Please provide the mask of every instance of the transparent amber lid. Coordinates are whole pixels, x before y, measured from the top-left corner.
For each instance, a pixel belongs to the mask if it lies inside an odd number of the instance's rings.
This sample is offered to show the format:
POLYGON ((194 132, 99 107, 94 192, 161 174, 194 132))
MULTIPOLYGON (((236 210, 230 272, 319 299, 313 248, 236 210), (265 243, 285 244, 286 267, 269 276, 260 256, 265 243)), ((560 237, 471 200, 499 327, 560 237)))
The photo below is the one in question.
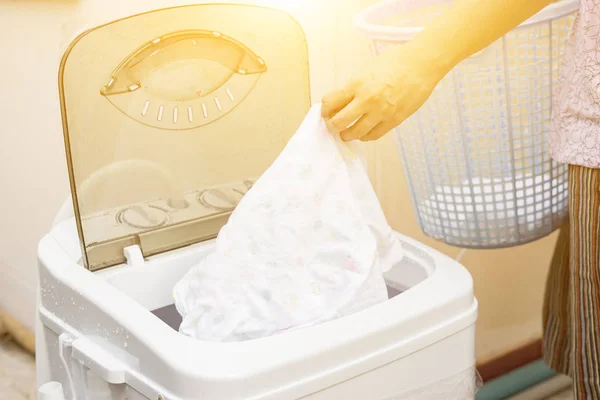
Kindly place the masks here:
POLYGON ((310 106, 307 42, 299 25, 285 12, 266 8, 242 5, 207 4, 178 7, 154 11, 119 20, 87 31, 75 40, 64 55, 59 72, 59 84, 64 131, 72 193, 84 264, 88 269, 95 270, 125 262, 123 248, 135 244, 148 256, 214 238, 244 194, 277 156, 300 124, 310 106))

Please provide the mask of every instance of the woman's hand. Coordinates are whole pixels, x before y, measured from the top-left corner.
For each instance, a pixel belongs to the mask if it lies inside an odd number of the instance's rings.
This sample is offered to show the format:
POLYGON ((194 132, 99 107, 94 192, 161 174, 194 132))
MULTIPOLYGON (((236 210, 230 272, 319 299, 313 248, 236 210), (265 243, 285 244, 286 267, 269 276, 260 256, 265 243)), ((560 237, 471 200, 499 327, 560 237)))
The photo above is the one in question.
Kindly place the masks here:
POLYGON ((410 42, 382 54, 375 58, 367 70, 342 88, 327 95, 322 100, 322 114, 330 131, 339 132, 344 141, 360 140, 365 141, 376 140, 397 126, 420 108, 430 95, 437 84, 449 70, 420 56, 419 49, 412 48, 410 42))
POLYGON ((436 85, 450 69, 464 59, 484 48, 549 4, 553 0, 455 0, 449 9, 441 13, 408 43, 394 48, 376 58, 366 72, 356 78, 343 88, 324 97, 322 113, 331 131, 340 132, 343 139, 347 141, 358 139, 365 141, 377 139, 398 125, 415 112, 428 98, 436 85))

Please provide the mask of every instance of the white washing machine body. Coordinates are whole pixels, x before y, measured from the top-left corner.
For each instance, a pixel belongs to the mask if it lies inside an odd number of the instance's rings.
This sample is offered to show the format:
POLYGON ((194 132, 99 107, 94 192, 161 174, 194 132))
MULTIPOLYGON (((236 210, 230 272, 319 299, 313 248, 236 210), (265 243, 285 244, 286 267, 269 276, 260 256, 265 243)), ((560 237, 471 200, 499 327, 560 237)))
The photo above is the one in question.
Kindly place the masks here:
POLYGON ((475 351, 475 324, 477 316, 477 303, 473 295, 472 280, 465 268, 442 254, 400 234, 406 253, 405 261, 386 275, 391 296, 390 300, 350 316, 312 327, 257 340, 235 343, 214 343, 199 341, 178 333, 175 328, 180 317, 172 305, 171 288, 183 274, 210 251, 215 242, 209 241, 148 258, 135 265, 123 264, 92 273, 73 261, 51 232, 41 240, 39 250, 40 282, 40 301, 38 310, 37 351, 38 384, 54 381, 61 382, 67 399, 89 399, 89 373, 104 382, 114 400, 154 399, 208 399, 212 400, 283 399, 472 399, 476 390, 475 351))
POLYGON ((36 336, 38 385, 59 381, 66 399, 158 400, 193 399, 216 400, 283 399, 468 399, 474 397, 476 373, 474 347, 477 306, 470 274, 455 261, 411 239, 398 234, 407 255, 402 262, 386 274, 391 299, 366 310, 324 324, 256 340, 234 343, 214 343, 195 340, 177 332, 180 317, 173 306, 172 287, 191 268, 214 248, 214 239, 245 192, 282 150, 310 107, 307 45, 301 27, 283 11, 245 5, 203 4, 150 11, 94 27, 75 38, 65 53, 59 72, 62 117, 72 194, 49 233, 41 240, 38 251, 40 280, 36 336))

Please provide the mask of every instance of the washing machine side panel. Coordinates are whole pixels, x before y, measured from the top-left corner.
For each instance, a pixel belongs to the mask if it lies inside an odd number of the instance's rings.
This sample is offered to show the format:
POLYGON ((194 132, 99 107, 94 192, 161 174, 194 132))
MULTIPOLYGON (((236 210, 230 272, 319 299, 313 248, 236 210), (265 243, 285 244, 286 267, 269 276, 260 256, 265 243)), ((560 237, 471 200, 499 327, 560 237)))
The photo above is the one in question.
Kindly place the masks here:
MULTIPOLYGON (((51 371, 49 379, 62 382, 68 400, 72 399, 70 381, 75 381, 75 391, 85 391, 84 385, 79 383, 82 371, 79 365, 85 354, 77 360, 73 356, 73 345, 67 343, 66 350, 60 343, 62 334, 66 341, 78 341, 84 344, 78 349, 92 349, 102 358, 108 359, 114 368, 107 376, 123 376, 122 381, 114 382, 122 389, 129 391, 132 399, 157 399, 159 395, 168 400, 196 399, 199 393, 203 393, 202 398, 210 399, 245 400, 244 394, 234 398, 228 394, 236 392, 237 385, 241 386, 241 392, 248 389, 244 377, 226 376, 208 372, 203 365, 221 363, 229 365, 231 371, 236 371, 231 361, 239 358, 239 351, 222 351, 221 347, 196 341, 179 334, 164 324, 145 309, 91 272, 72 262, 53 238, 47 235, 40 242, 38 253, 40 277, 40 297, 39 314, 44 328, 45 348, 51 371)), ((106 367, 92 367, 94 372, 106 371, 106 367)))
POLYGON ((474 399, 476 374, 475 365, 475 323, 467 328, 453 334, 445 339, 411 354, 363 374, 305 397, 301 400, 329 400, 333 399, 356 400, 459 400, 474 399))
MULTIPOLYGON (((68 261, 55 241, 51 237, 47 236, 41 240, 38 252, 39 264, 39 282, 40 298, 38 309, 41 335, 37 338, 39 350, 47 361, 39 368, 43 375, 39 377, 41 384, 51 379, 62 383, 68 400, 71 396, 70 381, 76 380, 75 391, 80 391, 84 388, 77 384, 78 377, 82 372, 79 361, 72 357, 73 351, 73 341, 80 339, 89 342, 88 347, 97 349, 101 354, 113 358, 124 372, 127 381, 135 382, 138 389, 154 396, 163 392, 156 382, 170 381, 179 383, 182 378, 176 368, 170 368, 157 353, 157 349, 144 342, 144 335, 136 335, 128 329, 128 324, 119 323, 107 310, 106 303, 90 292, 90 285, 103 286, 115 290, 90 272, 75 264, 64 266, 68 261), (92 282, 82 279, 79 286, 73 283, 79 278, 89 278, 92 282), (61 346, 61 334, 64 339, 61 346)), ((133 311, 129 319, 132 324, 138 322, 142 327, 147 325, 133 311)), ((138 314, 146 310, 140 307, 138 314)))
POLYGON ((46 330, 40 318, 39 312, 40 296, 38 291, 37 295, 35 337, 36 352, 35 356, 36 362, 36 377, 37 387, 39 387, 45 383, 51 381, 51 364, 49 358, 48 346, 46 344, 46 330))
POLYGON ((43 335, 41 339, 44 348, 46 352, 45 357, 48 365, 48 369, 44 375, 36 377, 38 383, 38 387, 45 383, 52 381, 60 382, 62 385, 66 400, 74 399, 69 388, 69 384, 68 373, 60 359, 60 349, 58 339, 58 335, 48 328, 43 326, 43 335))

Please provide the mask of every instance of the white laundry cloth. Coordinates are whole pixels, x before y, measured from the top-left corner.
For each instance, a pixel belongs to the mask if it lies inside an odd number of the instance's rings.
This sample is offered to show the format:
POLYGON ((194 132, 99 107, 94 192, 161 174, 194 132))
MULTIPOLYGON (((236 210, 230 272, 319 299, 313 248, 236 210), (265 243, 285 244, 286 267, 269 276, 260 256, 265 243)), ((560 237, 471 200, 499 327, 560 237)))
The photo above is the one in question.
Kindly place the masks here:
POLYGON ((211 341, 237 341, 258 338, 327 321, 358 311, 387 299, 387 292, 382 273, 401 261, 403 252, 399 242, 387 222, 356 149, 329 133, 320 115, 320 105, 315 105, 281 154, 244 197, 218 235, 214 251, 189 271, 174 288, 175 304, 183 319, 179 332, 199 339, 211 341))

